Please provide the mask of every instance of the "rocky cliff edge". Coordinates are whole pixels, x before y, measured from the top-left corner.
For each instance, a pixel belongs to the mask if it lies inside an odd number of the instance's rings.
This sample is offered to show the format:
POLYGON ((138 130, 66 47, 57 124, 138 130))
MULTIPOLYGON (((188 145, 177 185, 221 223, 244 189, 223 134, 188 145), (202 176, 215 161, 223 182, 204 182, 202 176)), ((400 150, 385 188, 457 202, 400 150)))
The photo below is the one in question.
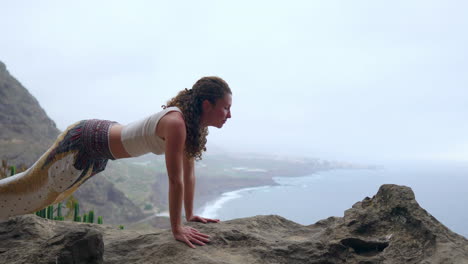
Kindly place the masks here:
MULTIPOLYGON (((15 217, 6 222, 0 224, 0 263, 179 263, 369 263, 468 263, 468 240, 448 229, 416 203, 413 191, 409 187, 394 185, 382 185, 375 196, 358 202, 345 212, 343 217, 331 217, 309 226, 304 226, 274 215, 237 219, 216 224, 205 224, 193 223, 188 224, 211 236, 211 244, 192 250, 182 243, 174 241, 170 230, 139 231, 121 230, 114 226, 54 221, 47 220, 31 215, 15 217)), ((305 205, 303 210, 315 210, 305 205)))

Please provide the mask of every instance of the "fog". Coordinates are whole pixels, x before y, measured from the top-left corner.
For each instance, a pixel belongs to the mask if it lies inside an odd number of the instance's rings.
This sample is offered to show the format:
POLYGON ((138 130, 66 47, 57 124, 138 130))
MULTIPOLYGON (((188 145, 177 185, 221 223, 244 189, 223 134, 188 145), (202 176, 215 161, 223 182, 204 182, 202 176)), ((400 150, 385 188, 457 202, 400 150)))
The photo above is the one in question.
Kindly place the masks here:
POLYGON ((201 76, 214 75, 222 77, 229 83, 233 92, 232 119, 221 129, 210 129, 209 144, 233 152, 258 152, 360 162, 379 162, 383 160, 468 160, 468 106, 467 102, 468 88, 468 22, 466 1, 335 1, 171 1, 11 1, 2 3, 0 19, 1 28, 0 57, 10 72, 37 98, 41 105, 62 130, 75 121, 90 118, 114 120, 125 124, 154 113, 181 89, 188 88, 201 76))

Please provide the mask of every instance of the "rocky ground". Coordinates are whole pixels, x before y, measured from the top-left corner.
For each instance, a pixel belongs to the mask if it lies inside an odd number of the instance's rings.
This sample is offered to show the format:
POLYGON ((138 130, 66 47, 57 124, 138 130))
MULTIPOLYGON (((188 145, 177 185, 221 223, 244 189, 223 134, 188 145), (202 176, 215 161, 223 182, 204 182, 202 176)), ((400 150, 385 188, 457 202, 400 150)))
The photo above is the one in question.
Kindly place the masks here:
POLYGON ((432 216, 419 206, 411 189, 407 187, 394 185, 383 185, 373 198, 366 198, 345 212, 344 217, 331 217, 309 226, 300 225, 278 216, 259 216, 206 225, 195 223, 190 225, 212 236, 212 242, 208 245, 191 249, 183 244, 173 240, 170 230, 164 229, 145 231, 120 230, 115 226, 54 221, 45 220, 33 215, 15 217, 6 222, 0 224, 0 263, 170 263, 339 263, 468 263, 468 240, 446 228, 432 216))

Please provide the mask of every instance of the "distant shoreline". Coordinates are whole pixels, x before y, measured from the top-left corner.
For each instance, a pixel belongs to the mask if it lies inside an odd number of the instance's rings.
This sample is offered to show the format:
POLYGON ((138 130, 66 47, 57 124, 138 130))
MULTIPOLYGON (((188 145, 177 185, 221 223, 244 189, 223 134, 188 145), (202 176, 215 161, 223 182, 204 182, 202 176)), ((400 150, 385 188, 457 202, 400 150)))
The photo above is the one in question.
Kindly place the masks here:
POLYGON ((198 197, 195 197, 196 201, 198 199, 197 205, 195 207, 195 211, 201 213, 205 211, 206 207, 210 204, 214 204, 225 196, 229 196, 234 193, 241 192, 245 190, 254 189, 265 187, 270 187, 277 186, 281 185, 272 178, 281 177, 290 178, 301 177, 305 177, 313 175, 322 172, 337 170, 377 170, 382 168, 380 167, 372 167, 370 166, 366 168, 344 168, 338 167, 336 168, 318 169, 306 174, 292 175, 272 175, 259 181, 254 183, 250 181, 246 181, 244 185, 238 186, 235 188, 226 188, 220 189, 218 194, 214 195, 209 195, 198 197))
MULTIPOLYGON (((279 177, 304 177, 321 172, 344 169, 349 170, 372 169, 378 169, 374 167, 362 167, 340 166, 334 167, 305 169, 274 171, 276 172, 268 171, 263 172, 253 171, 245 171, 244 177, 234 177, 230 176, 222 177, 198 177, 196 185, 195 192, 194 211, 201 216, 201 214, 209 204, 215 203, 231 192, 237 192, 252 188, 271 187, 281 185, 272 178, 279 177)), ((152 226, 160 228, 166 226, 164 218, 168 218, 169 214, 167 209, 150 214, 136 223, 150 222, 152 226), (155 223, 162 219, 163 225, 155 223)))

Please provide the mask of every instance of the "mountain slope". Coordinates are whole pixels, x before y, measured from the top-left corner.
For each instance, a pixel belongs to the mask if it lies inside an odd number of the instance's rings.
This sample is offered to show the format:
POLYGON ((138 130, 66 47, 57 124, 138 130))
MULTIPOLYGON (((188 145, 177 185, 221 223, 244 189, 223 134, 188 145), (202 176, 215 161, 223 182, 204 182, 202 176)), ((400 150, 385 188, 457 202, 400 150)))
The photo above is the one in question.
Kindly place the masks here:
POLYGON ((51 120, 35 98, 8 72, 5 65, 0 60, 0 159, 5 159, 11 164, 19 165, 23 164, 30 167, 39 157, 54 141, 59 133, 54 121, 51 120))

